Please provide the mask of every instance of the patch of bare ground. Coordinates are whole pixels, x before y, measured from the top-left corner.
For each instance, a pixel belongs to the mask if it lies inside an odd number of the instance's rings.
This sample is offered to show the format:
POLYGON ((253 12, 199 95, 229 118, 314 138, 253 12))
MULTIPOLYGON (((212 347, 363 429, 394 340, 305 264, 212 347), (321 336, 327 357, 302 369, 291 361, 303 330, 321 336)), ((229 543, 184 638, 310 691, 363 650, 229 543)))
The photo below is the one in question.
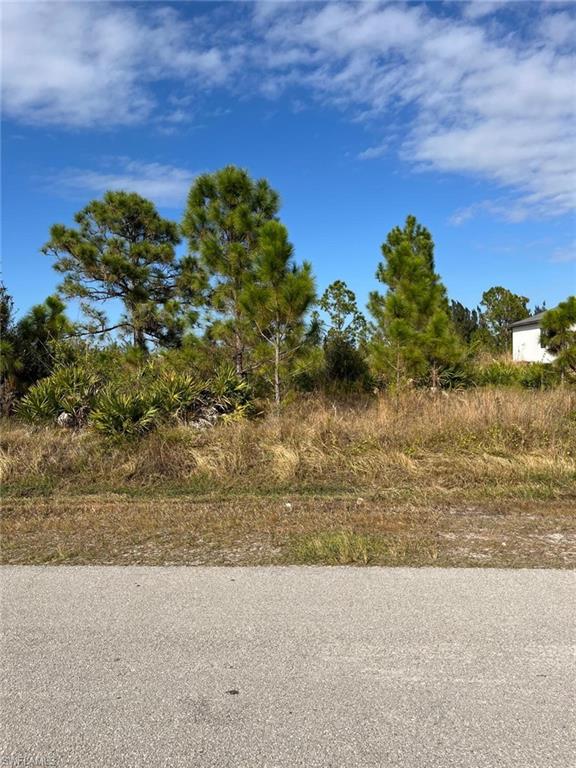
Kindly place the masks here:
POLYGON ((5 503, 2 524, 2 562, 13 564, 81 564, 258 565, 300 563, 411 566, 538 567, 567 568, 576 565, 576 523, 572 501, 491 503, 475 505, 440 505, 424 507, 376 500, 305 498, 245 498, 215 502, 190 499, 130 499, 111 496, 46 499, 14 499, 5 503))

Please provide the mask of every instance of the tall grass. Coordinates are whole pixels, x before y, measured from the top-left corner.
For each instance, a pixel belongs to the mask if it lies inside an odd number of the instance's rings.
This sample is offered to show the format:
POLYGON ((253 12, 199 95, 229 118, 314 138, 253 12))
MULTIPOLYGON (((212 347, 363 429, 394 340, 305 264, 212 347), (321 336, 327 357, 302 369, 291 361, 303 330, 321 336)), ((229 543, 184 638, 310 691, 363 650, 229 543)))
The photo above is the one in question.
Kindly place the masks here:
POLYGON ((220 425, 202 432, 184 425, 163 427, 133 444, 113 445, 88 431, 76 432, 51 426, 36 428, 4 423, 1 438, 0 469, 8 490, 19 495, 57 492, 82 493, 94 490, 146 490, 160 494, 166 491, 209 494, 292 492, 297 493, 384 493, 401 495, 417 487, 420 494, 477 487, 491 494, 500 487, 534 489, 534 493, 570 493, 574 486, 576 442, 576 394, 567 390, 525 391, 506 389, 481 389, 433 396, 422 391, 345 404, 317 398, 298 401, 278 415, 220 425))

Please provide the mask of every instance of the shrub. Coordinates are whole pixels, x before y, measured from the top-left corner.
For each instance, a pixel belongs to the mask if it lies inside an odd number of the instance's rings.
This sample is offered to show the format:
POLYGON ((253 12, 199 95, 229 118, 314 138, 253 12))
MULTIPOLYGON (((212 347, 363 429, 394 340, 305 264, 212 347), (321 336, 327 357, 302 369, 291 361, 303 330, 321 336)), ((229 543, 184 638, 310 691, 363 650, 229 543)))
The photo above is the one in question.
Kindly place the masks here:
POLYGON ((64 367, 57 370, 50 376, 41 380, 32 386, 16 408, 17 415, 24 420, 32 423, 53 422, 62 414, 67 414, 75 426, 82 425, 86 420, 89 413, 102 386, 102 380, 98 374, 90 371, 83 367, 64 367))
POLYGON ((346 387, 368 380, 368 367, 363 355, 344 335, 332 334, 327 337, 324 343, 326 366, 325 375, 329 383, 333 383, 346 387))
POLYGON ((467 362, 463 362, 446 367, 439 373, 438 380, 440 389, 460 390, 467 389, 475 384, 473 372, 467 362))
POLYGON ((553 366, 543 363, 514 363, 506 361, 493 361, 485 365, 477 366, 473 374, 473 378, 478 385, 507 386, 518 386, 531 389, 539 389, 548 388, 559 384, 560 380, 558 372, 553 366))
POLYGON ((164 371, 156 383, 151 386, 151 398, 154 405, 163 416, 183 422, 188 421, 191 416, 197 415, 201 408, 207 405, 209 399, 208 395, 209 387, 207 383, 187 374, 180 373, 173 371, 164 371))
POLYGON ((500 386, 510 386, 518 383, 518 367, 511 362, 501 361, 493 361, 476 369, 474 377, 477 384, 481 386, 487 385, 500 386))
POLYGON ((248 414, 252 406, 252 395, 247 383, 230 368, 222 368, 213 380, 206 381, 192 375, 176 371, 154 360, 130 371, 121 366, 100 366, 93 360, 93 370, 89 370, 87 365, 63 368, 34 385, 18 405, 18 414, 22 419, 34 423, 55 422, 64 414, 66 426, 80 426, 87 422, 97 431, 107 436, 133 438, 153 430, 161 421, 175 421, 179 423, 197 422, 199 426, 209 426, 219 419, 236 420, 248 414))
POLYGON ((111 438, 125 438, 132 439, 140 437, 154 429, 160 421, 161 413, 150 396, 140 392, 127 393, 118 391, 111 387, 99 396, 94 409, 90 415, 90 424, 99 433, 111 438))
POLYGON ((518 376, 519 382, 524 388, 537 389, 549 388, 560 384, 560 374, 558 370, 555 366, 544 363, 531 363, 524 365, 518 365, 518 376))
POLYGON ((320 347, 314 347, 308 349, 294 361, 291 378, 294 387, 296 391, 309 393, 322 388, 325 380, 325 367, 326 363, 324 349, 320 347))
POLYGON ((245 406, 249 404, 252 397, 252 393, 249 385, 246 379, 240 377, 232 366, 222 366, 211 381, 210 386, 213 398, 217 401, 223 411, 232 411, 240 406, 245 406))

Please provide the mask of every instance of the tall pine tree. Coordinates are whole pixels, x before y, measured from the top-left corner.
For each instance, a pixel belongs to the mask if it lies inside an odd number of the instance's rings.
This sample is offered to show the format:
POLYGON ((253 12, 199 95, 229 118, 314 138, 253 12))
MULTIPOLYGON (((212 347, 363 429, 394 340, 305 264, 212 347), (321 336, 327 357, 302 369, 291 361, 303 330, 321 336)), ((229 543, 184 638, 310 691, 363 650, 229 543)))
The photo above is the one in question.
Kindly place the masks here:
POLYGON ((117 329, 129 337, 138 349, 146 351, 148 340, 171 346, 181 333, 182 323, 177 296, 179 271, 174 248, 180 241, 177 224, 161 217, 151 202, 134 193, 109 190, 102 199, 92 201, 74 217, 78 227, 72 228, 58 224, 51 227, 51 238, 42 251, 55 257, 54 269, 65 276, 59 290, 66 296, 80 299, 84 310, 91 321, 87 326, 87 333, 107 333, 117 329), (118 299, 124 307, 124 313, 118 321, 110 324, 103 308, 108 301, 118 299))
POLYGON ((279 197, 265 179, 253 180, 245 170, 232 166, 228 166, 216 172, 199 176, 191 188, 181 229, 188 239, 190 253, 197 255, 210 283, 209 306, 216 319, 211 325, 210 334, 230 349, 237 373, 242 376, 245 371, 245 357, 253 334, 242 299, 243 292, 254 281, 255 263, 260 227, 275 218, 279 207, 279 197))
POLYGON ((564 301, 559 303, 557 307, 546 311, 541 323, 541 338, 539 343, 555 356, 555 364, 561 371, 563 376, 567 374, 576 379, 576 296, 570 296, 564 301))
POLYGON ((435 271, 434 260, 434 245, 430 232, 416 221, 415 216, 408 216, 403 228, 395 227, 388 235, 381 249, 385 260, 379 264, 376 275, 378 280, 388 287, 385 295, 375 292, 370 293, 369 308, 375 320, 375 330, 372 343, 372 357, 377 371, 394 380, 397 386, 404 380, 426 381, 434 387, 438 387, 441 370, 459 360, 460 344, 451 321, 446 291, 435 271))
POLYGON ((466 344, 470 344, 479 330, 479 312, 475 309, 471 310, 458 301, 452 300, 450 304, 450 315, 456 332, 466 344))
POLYGON ((501 286, 495 286, 484 292, 482 296, 481 304, 485 309, 482 315, 482 321, 489 333, 495 348, 500 351, 509 351, 511 347, 512 336, 511 323, 530 317, 528 306, 529 298, 516 294, 501 286))
POLYGON ((280 405, 282 392, 281 367, 301 346, 305 333, 304 317, 315 299, 315 287, 310 264, 296 265, 293 261, 293 247, 289 241, 286 228, 278 221, 270 221, 263 225, 260 234, 252 282, 245 287, 241 299, 246 315, 256 328, 259 334, 271 351, 275 402, 280 405))
POLYGON ((62 342, 74 333, 74 326, 65 314, 65 305, 58 296, 49 296, 43 304, 35 305, 19 321, 16 326, 16 345, 22 365, 20 377, 22 384, 29 385, 53 372, 56 358, 56 345, 62 342))
POLYGON ((329 324, 324 339, 325 373, 328 385, 335 384, 340 387, 349 386, 366 378, 368 370, 365 358, 365 350, 368 327, 365 316, 358 310, 355 293, 341 280, 337 280, 329 285, 320 299, 319 306, 328 316, 329 324))

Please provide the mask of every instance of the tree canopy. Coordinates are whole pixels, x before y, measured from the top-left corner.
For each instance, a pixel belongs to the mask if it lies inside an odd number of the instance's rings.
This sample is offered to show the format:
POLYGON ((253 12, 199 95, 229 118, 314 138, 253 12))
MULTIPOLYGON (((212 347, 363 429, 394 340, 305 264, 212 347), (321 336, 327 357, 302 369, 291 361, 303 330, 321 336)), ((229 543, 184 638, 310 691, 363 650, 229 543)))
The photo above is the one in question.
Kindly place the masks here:
POLYGON ((576 377, 576 296, 570 296, 555 308, 548 310, 544 315, 541 322, 541 344, 551 353, 556 356, 556 365, 564 372, 576 377))
POLYGON ((208 379, 217 371, 232 367, 234 377, 258 397, 273 394, 278 404, 290 389, 336 394, 404 386, 468 386, 482 365, 495 367, 476 382, 531 381, 541 385, 575 370, 574 333, 574 296, 543 316, 541 342, 556 358, 557 366, 521 376, 519 367, 491 358, 494 351, 506 356, 511 350, 511 323, 529 316, 528 298, 496 285, 483 293, 481 305, 472 310, 449 297, 436 269, 434 241, 430 232, 412 215, 386 235, 375 277, 383 287, 369 294, 370 323, 361 312, 354 293, 341 278, 331 282, 317 301, 315 280, 310 262, 297 263, 286 226, 279 221, 279 196, 266 179, 255 179, 244 169, 232 165, 198 176, 191 186, 181 225, 162 217, 153 203, 132 192, 109 191, 76 213, 74 226, 54 225, 42 251, 54 257, 54 268, 62 277, 58 296, 50 296, 16 322, 12 298, 0 284, 0 408, 9 413, 13 402, 38 380, 91 358, 109 366, 125 365, 131 376, 150 363, 172 366, 183 374, 208 379), (84 315, 81 323, 71 323, 66 315, 65 298, 78 299, 84 315), (177 254, 182 235, 187 241, 187 253, 177 254))
POLYGON ((483 320, 493 340, 496 349, 503 351, 509 348, 511 342, 512 332, 510 327, 512 323, 530 317, 530 312, 527 305, 529 301, 527 297, 516 294, 501 286, 495 286, 484 292, 482 296, 481 305, 486 309, 483 313, 483 320))
POLYGON ((278 405, 281 399, 281 363, 299 348, 304 336, 304 316, 316 298, 315 287, 310 264, 305 262, 301 267, 293 263, 293 248, 288 239, 288 231, 279 221, 269 221, 261 227, 254 265, 253 280, 245 286, 241 298, 241 302, 247 317, 255 326, 262 339, 271 347, 273 358, 274 397, 278 405))
POLYGON ((379 264, 376 275, 377 279, 388 287, 385 295, 375 292, 370 293, 369 308, 375 319, 375 331, 372 344, 372 356, 376 367, 383 371, 393 371, 396 384, 407 378, 429 380, 433 386, 438 386, 440 371, 457 361, 460 355, 460 344, 451 322, 446 291, 434 269, 434 245, 430 232, 418 222, 414 216, 408 216, 403 228, 395 227, 388 235, 382 247, 383 261, 379 264))
POLYGON ((105 333, 118 329, 130 336, 134 345, 142 351, 146 350, 148 341, 169 345, 174 344, 182 332, 183 320, 180 304, 177 300, 179 270, 174 247, 181 241, 177 224, 161 217, 151 202, 134 193, 109 190, 101 200, 94 200, 74 216, 77 227, 67 227, 61 224, 54 225, 43 251, 55 257, 54 269, 65 276, 59 288, 63 296, 81 299, 82 306, 91 322, 87 327, 90 333, 105 333), (101 309, 104 303, 116 299, 123 305, 124 312, 119 321, 109 325, 106 315, 101 309))
POLYGON ((246 170, 231 165, 213 173, 200 175, 193 184, 189 194, 181 229, 188 240, 189 253, 197 257, 209 280, 208 307, 213 317, 210 328, 212 335, 230 348, 237 374, 245 373, 245 357, 253 336, 242 299, 245 289, 253 282, 256 265, 256 253, 262 226, 275 219, 279 208, 279 197, 265 179, 253 180, 246 170))
POLYGON ((319 306, 328 316, 329 323, 324 339, 325 371, 328 383, 334 382, 340 386, 353 384, 366 378, 368 370, 365 358, 365 347, 368 336, 368 325, 364 316, 359 310, 354 292, 341 280, 336 280, 327 287, 319 302, 319 306))

